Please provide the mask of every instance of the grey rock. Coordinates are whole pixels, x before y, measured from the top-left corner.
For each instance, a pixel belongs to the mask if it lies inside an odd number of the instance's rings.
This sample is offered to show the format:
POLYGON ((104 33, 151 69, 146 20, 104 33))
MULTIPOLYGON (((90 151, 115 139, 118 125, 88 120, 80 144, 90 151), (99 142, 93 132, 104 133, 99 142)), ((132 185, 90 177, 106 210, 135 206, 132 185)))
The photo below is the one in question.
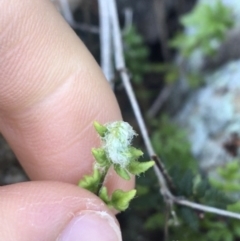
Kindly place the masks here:
POLYGON ((240 25, 238 24, 237 26, 232 29, 228 32, 224 41, 223 42, 220 46, 217 52, 214 56, 210 57, 206 57, 203 61, 201 66, 204 71, 218 68, 230 61, 240 59, 240 44, 239 46, 240 38, 240 25))
POLYGON ((175 120, 187 131, 189 139, 191 143, 193 155, 198 159, 203 170, 208 171, 217 166, 225 163, 234 158, 232 154, 228 152, 226 148, 224 148, 225 143, 229 142, 233 134, 240 135, 240 60, 229 63, 221 69, 213 73, 206 76, 206 85, 198 90, 193 92, 182 109, 178 114, 175 120))

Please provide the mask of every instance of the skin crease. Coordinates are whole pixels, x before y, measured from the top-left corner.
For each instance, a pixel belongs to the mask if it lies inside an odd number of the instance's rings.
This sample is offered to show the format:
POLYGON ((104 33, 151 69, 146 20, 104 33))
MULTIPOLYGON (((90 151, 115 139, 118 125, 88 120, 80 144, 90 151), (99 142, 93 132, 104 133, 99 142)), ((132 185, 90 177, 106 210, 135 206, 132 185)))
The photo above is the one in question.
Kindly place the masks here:
MULTIPOLYGON (((0 5, 1 12, 0 19, 0 130, 14 151, 31 180, 39 181, 12 185, 0 188, 0 211, 2 219, 0 230, 1 240, 33 240, 35 230, 41 233, 38 229, 32 227, 44 225, 46 229, 42 231, 42 241, 55 240, 56 235, 72 215, 86 209, 96 209, 107 210, 100 200, 92 194, 73 185, 85 174, 91 174, 93 159, 90 148, 99 146, 99 140, 92 126, 94 120, 104 123, 121 119, 120 111, 115 98, 99 67, 86 48, 48 0, 1 0, 0 5), (38 212, 31 208, 40 205, 42 211, 50 203, 60 203, 66 196, 70 197, 63 212, 60 204, 51 210, 51 216, 61 214, 59 220, 53 228, 51 219, 44 218, 46 212, 38 212), (98 205, 87 205, 84 200, 90 200, 98 205)), ((112 171, 108 175, 106 185, 111 193, 114 189, 131 190, 134 185, 134 179, 128 182, 123 180, 112 171)))

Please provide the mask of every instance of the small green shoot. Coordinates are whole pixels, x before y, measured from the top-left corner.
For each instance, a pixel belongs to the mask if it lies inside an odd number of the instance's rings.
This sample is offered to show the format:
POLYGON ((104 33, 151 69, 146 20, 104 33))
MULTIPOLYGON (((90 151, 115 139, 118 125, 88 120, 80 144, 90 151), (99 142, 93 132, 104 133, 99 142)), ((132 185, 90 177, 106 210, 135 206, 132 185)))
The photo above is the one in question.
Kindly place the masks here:
POLYGON ((96 162, 95 162, 92 175, 85 175, 79 182, 79 186, 88 190, 99 196, 109 207, 119 211, 123 211, 127 209, 131 200, 135 197, 136 193, 135 189, 126 192, 121 190, 115 190, 110 197, 107 190, 107 189, 104 185, 104 180, 109 169, 112 165, 117 174, 122 178, 126 180, 130 180, 132 175, 139 175, 146 171, 154 165, 154 161, 140 162, 137 159, 143 155, 142 151, 131 146, 132 138, 137 135, 131 126, 127 122, 119 121, 110 123, 103 125, 95 121, 94 126, 101 139, 102 143, 101 148, 93 148, 92 153, 96 162))

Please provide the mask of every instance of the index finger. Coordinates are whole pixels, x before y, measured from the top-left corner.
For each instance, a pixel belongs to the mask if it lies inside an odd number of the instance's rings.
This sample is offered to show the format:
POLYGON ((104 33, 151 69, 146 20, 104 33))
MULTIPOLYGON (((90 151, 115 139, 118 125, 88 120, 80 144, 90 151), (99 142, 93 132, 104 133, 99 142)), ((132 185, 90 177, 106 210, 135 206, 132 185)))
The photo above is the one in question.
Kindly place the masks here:
POLYGON ((13 149, 31 179, 57 180, 76 183, 82 175, 91 172, 93 159, 91 155, 91 148, 97 146, 99 142, 92 126, 94 120, 104 123, 115 120, 121 119, 119 108, 112 92, 96 63, 79 39, 54 8, 48 0, 38 0, 10 1, 2 0, 0 4, 3 13, 0 17, 0 57, 0 127, 1 131, 13 149))

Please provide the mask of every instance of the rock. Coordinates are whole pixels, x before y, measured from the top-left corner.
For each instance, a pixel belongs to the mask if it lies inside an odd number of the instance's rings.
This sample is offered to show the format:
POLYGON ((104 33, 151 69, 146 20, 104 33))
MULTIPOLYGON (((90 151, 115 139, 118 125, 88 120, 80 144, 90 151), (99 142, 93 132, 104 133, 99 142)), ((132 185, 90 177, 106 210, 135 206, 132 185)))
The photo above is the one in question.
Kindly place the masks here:
POLYGON ((192 93, 185 105, 175 118, 176 122, 182 126, 187 131, 190 142, 191 142, 193 155, 197 158, 202 169, 208 171, 219 165, 223 164, 234 158, 239 157, 239 152, 240 142, 236 141, 235 146, 236 151, 230 150, 228 147, 234 136, 236 140, 240 137, 240 60, 225 65, 223 68, 213 73, 206 76, 206 85, 192 93))
POLYGON ((240 44, 239 46, 240 38, 240 25, 237 25, 236 27, 228 32, 225 39, 221 45, 220 46, 216 54, 210 58, 208 56, 202 63, 202 69, 205 71, 216 69, 227 63, 227 62, 235 60, 240 59, 240 44))
MULTIPOLYGON (((227 6, 232 8, 235 25, 233 29, 229 30, 226 34, 225 40, 219 45, 216 56, 206 57, 200 48, 194 51, 188 59, 182 56, 178 56, 176 61, 179 67, 181 75, 175 87, 174 99, 178 100, 177 105, 173 105, 173 100, 169 100, 171 107, 174 106, 173 110, 179 109, 175 115, 174 120, 182 128, 186 130, 188 138, 191 144, 191 149, 193 155, 199 163, 200 169, 214 179, 219 177, 216 172, 216 168, 225 164, 240 156, 240 49, 239 45, 240 37, 240 1, 230 0, 221 1, 227 6), (188 73, 197 73, 199 77, 203 77, 204 86, 194 90, 191 87, 188 83, 188 73)), ((198 3, 214 4, 217 1, 199 0, 198 3)), ((190 34, 194 29, 185 29, 186 34, 190 34)))

